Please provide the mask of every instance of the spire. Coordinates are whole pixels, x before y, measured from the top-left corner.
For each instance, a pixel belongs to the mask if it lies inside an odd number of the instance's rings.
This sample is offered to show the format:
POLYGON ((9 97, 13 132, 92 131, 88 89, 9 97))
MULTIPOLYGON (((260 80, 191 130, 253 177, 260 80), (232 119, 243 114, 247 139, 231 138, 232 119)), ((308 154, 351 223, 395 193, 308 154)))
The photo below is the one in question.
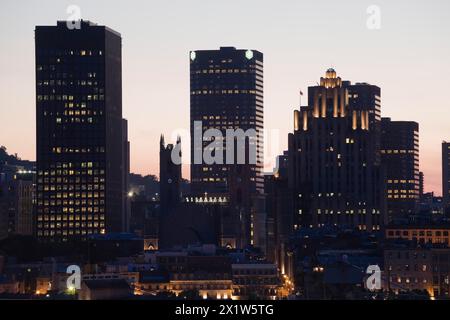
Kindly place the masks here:
POLYGON ((165 135, 161 134, 160 139, 160 149, 164 149, 165 145, 164 136, 165 135))

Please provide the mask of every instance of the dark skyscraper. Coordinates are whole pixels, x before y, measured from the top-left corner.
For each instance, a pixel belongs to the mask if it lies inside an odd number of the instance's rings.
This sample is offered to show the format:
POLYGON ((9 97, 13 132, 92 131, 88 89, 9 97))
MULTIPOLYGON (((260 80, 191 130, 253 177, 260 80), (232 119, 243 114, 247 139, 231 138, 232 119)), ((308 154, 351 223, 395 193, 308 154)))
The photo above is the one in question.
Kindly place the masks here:
POLYGON ((445 140, 442 144, 442 190, 443 202, 444 212, 450 217, 450 142, 445 142, 445 140))
POLYGON ((292 202, 293 204, 292 193, 288 185, 288 180, 289 160, 288 153, 286 150, 284 154, 277 157, 277 168, 273 175, 265 174, 266 209, 267 215, 267 259, 272 262, 277 263, 282 273, 291 275, 286 264, 288 245, 293 228, 292 202))
POLYGON ((313 227, 333 225, 356 227, 362 230, 379 230, 384 220, 385 202, 383 177, 380 168, 380 156, 379 156, 381 108, 380 87, 363 83, 352 84, 337 77, 335 70, 328 69, 324 78, 320 78, 320 85, 309 87, 308 94, 308 106, 302 107, 294 112, 294 133, 289 135, 289 184, 294 192, 295 210, 294 228, 313 227))
POLYGON ((160 205, 162 214, 166 214, 171 210, 177 207, 181 200, 181 186, 182 178, 181 155, 181 151, 179 152, 180 158, 180 163, 173 163, 172 154, 177 146, 179 151, 181 148, 181 138, 177 139, 176 145, 170 144, 165 145, 164 136, 161 135, 160 144, 160 205))
POLYGON ((220 50, 207 50, 191 51, 190 56, 191 169, 191 190, 194 195, 226 197, 230 207, 230 214, 222 220, 221 245, 242 248, 248 245, 265 247, 265 217, 264 200, 263 149, 263 54, 255 50, 240 50, 233 47, 221 47, 220 50), (214 156, 221 155, 224 161, 211 163, 206 161, 202 154, 209 151, 211 142, 222 144, 219 148, 215 148, 214 156), (228 142, 227 130, 244 132, 248 134, 244 140, 231 136, 232 146, 228 142), (196 137, 199 131, 204 135, 209 128, 221 134, 220 138, 196 137), (226 157, 233 150, 235 159, 226 157), (239 160, 238 157, 245 157, 245 161, 239 160), (197 125, 201 121, 201 128, 197 125))
POLYGON ((121 39, 120 34, 104 26, 98 26, 87 21, 82 21, 79 29, 70 30, 63 20, 55 26, 37 26, 35 31, 36 69, 37 165, 37 213, 36 233, 41 241, 63 241, 86 238, 90 234, 125 231, 128 219, 126 211, 127 177, 129 150, 126 131, 126 123, 122 118, 121 39))
MULTIPOLYGON (((206 50, 192 51, 190 55, 190 61, 191 145, 191 169, 192 191, 196 193, 226 193, 230 191, 230 175, 237 174, 236 169, 245 180, 241 182, 250 193, 263 192, 264 181, 263 176, 263 143, 262 139, 263 121, 263 53, 253 50, 238 50, 232 47, 221 47, 220 50, 206 50), (213 128, 221 131, 224 138, 227 129, 257 130, 258 136, 255 142, 251 139, 250 144, 256 144, 257 164, 251 164, 247 161, 245 165, 226 164, 225 157, 227 146, 223 148, 224 164, 217 164, 195 163, 194 121, 202 121, 203 131, 213 128)), ((202 152, 211 141, 203 141, 202 152)), ((249 151, 248 144, 246 150, 247 156, 249 151)))
POLYGON ((403 121, 393 121, 389 118, 382 118, 381 125, 381 157, 386 176, 387 202, 387 211, 388 221, 390 222, 399 218, 408 218, 412 214, 416 213, 419 199, 420 191, 419 152, 419 126, 417 122, 403 121))
POLYGON ((128 194, 128 190, 130 190, 129 178, 130 174, 130 143, 128 139, 128 122, 126 119, 122 119, 122 146, 123 150, 122 155, 122 178, 123 183, 122 187, 124 194, 122 198, 122 231, 130 232, 131 206, 131 200, 128 194))

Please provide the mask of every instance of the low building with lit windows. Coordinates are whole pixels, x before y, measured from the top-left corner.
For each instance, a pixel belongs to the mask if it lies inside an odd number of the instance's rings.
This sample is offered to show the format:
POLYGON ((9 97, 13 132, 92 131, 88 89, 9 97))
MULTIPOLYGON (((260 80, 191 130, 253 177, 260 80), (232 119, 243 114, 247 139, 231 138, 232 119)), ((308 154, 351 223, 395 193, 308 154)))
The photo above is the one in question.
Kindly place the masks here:
POLYGON ((33 203, 35 188, 34 182, 35 172, 31 170, 26 170, 20 166, 6 164, 2 166, 0 163, 0 239, 13 235, 24 235, 29 236, 33 235, 33 203))
POLYGON ((182 296, 188 293, 193 293, 202 299, 246 299, 250 298, 275 299, 281 295, 282 282, 276 265, 260 261, 254 256, 242 251, 219 248, 209 245, 194 247, 177 250, 147 253, 148 262, 152 264, 155 268, 140 273, 139 281, 135 286, 135 294, 139 295, 168 296, 182 296))
POLYGON ((389 291, 396 293, 417 291, 415 292, 425 291, 433 298, 450 298, 450 248, 439 246, 422 246, 407 245, 403 246, 398 246, 389 248, 384 251, 384 265, 385 269, 383 275, 383 289, 389 291))
POLYGON ((240 263, 232 265, 233 279, 233 295, 235 298, 240 300, 245 299, 276 299, 279 294, 279 289, 281 289, 281 281, 277 267, 275 264, 265 263, 240 263))
POLYGON ((436 244, 444 244, 450 247, 450 225, 438 225, 420 226, 410 225, 394 226, 396 225, 387 226, 385 230, 385 235, 386 239, 405 239, 417 242, 418 243, 425 244, 429 243, 436 244))
POLYGON ((0 275, 0 294, 19 294, 20 292, 21 285, 20 281, 18 281, 10 277, 4 275, 0 275))

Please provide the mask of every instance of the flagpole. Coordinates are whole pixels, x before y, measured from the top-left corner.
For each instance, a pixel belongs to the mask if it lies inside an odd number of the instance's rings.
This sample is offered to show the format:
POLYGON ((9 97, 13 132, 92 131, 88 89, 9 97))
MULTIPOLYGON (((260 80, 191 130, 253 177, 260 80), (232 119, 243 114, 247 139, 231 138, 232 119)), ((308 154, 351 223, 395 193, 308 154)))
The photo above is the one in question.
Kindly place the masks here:
POLYGON ((299 95, 299 101, 300 105, 299 106, 299 111, 301 108, 302 104, 301 103, 301 99, 303 94, 300 88, 299 95))

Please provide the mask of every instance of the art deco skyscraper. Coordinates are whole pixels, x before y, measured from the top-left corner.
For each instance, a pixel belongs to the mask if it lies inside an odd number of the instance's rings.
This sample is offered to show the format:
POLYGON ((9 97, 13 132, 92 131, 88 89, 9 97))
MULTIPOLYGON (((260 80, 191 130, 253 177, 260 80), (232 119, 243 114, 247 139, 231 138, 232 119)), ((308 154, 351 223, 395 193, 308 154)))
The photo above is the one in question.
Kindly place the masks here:
POLYGON ((63 241, 86 238, 89 234, 119 232, 126 228, 128 218, 126 201, 127 187, 127 175, 129 154, 126 130, 126 123, 122 118, 121 47, 121 38, 120 34, 104 26, 100 26, 82 20, 79 29, 69 29, 65 21, 61 21, 55 26, 37 26, 35 32, 36 64, 37 167, 37 181, 36 234, 41 241, 63 241))
POLYGON ((342 81, 333 69, 328 69, 324 78, 320 78, 320 85, 309 87, 308 94, 308 105, 302 107, 294 112, 294 133, 289 135, 289 186, 294 191, 295 207, 294 228, 317 227, 328 225, 335 225, 363 230, 379 230, 384 220, 385 202, 383 175, 380 169, 380 132, 381 108, 380 87, 363 83, 352 84, 348 81, 342 81))
POLYGON ((386 175, 387 201, 387 213, 388 221, 392 222, 399 219, 407 219, 416 212, 420 194, 419 147, 419 127, 418 123, 409 121, 393 121, 389 118, 382 118, 381 125, 381 156, 382 162, 386 175))

